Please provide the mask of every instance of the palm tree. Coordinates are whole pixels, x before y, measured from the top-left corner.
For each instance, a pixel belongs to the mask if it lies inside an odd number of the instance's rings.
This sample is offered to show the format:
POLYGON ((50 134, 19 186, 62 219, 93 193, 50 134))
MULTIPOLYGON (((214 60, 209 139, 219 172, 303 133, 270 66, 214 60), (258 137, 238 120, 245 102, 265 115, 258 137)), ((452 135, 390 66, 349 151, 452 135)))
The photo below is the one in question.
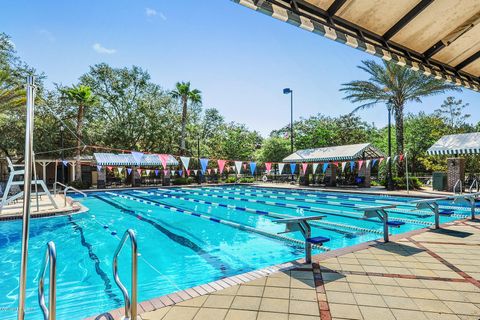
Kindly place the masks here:
MULTIPOLYGON (((343 84, 340 90, 348 94, 343 98, 356 103, 363 103, 352 111, 352 114, 360 110, 372 107, 378 104, 391 104, 395 119, 397 154, 404 154, 404 138, 403 125, 404 109, 407 102, 421 102, 421 98, 443 93, 449 90, 460 90, 456 85, 448 83, 398 65, 393 62, 385 61, 381 64, 371 60, 362 61, 362 65, 358 67, 366 72, 371 76, 368 80, 358 80, 343 84)), ((397 169, 399 176, 403 176, 403 167, 399 165, 397 169)))
POLYGON ((188 102, 191 102, 193 104, 201 104, 202 100, 201 93, 198 89, 190 89, 190 82, 176 82, 176 90, 171 92, 172 96, 176 99, 180 99, 182 106, 182 115, 181 138, 180 149, 181 155, 185 155, 185 143, 186 127, 188 111, 188 102))
POLYGON ((85 112, 87 108, 97 105, 98 101, 97 97, 93 95, 91 88, 88 86, 82 85, 77 86, 68 87, 60 89, 66 100, 71 103, 77 107, 77 114, 76 137, 77 140, 76 145, 76 156, 75 175, 77 180, 82 181, 81 170, 81 164, 80 159, 82 150, 81 146, 83 137, 83 129, 85 112))
POLYGON ((26 101, 25 90, 21 84, 17 83, 12 78, 7 70, 0 70, 0 113, 9 110, 19 108, 25 105, 26 101))

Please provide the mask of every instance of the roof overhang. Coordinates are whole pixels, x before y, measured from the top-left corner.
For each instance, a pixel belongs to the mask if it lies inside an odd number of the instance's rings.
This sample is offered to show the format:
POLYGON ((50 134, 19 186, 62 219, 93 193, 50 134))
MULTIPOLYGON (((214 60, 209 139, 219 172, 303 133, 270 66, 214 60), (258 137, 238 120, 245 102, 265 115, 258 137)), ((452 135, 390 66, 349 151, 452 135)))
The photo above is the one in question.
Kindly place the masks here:
POLYGON ((457 134, 444 136, 438 140, 435 144, 430 147, 426 152, 430 155, 449 155, 472 154, 480 154, 480 132, 474 132, 476 133, 457 134))
POLYGON ((476 91, 480 91, 480 0, 453 0, 445 1, 423 0, 404 0, 400 1, 384 0, 232 0, 235 2, 301 28, 352 47, 423 73, 476 91))
POLYGON ((384 157, 385 155, 369 143, 365 143, 359 144, 327 147, 310 149, 298 150, 284 159, 283 162, 296 163, 340 161, 348 161, 362 159, 375 159, 384 157))

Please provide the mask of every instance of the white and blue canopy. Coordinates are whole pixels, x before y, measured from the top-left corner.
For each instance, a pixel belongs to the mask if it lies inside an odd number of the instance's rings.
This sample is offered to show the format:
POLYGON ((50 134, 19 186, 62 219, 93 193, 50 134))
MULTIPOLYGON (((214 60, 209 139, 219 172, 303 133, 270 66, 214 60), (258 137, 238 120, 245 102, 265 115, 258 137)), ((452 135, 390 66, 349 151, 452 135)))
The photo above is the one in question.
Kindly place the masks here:
POLYGON ((476 132, 474 133, 458 134, 450 135, 446 135, 441 138, 426 151, 430 155, 448 155, 471 154, 480 154, 480 132, 476 132))
POLYGON ((283 159, 283 162, 317 162, 340 161, 348 161, 362 159, 371 159, 385 157, 383 153, 374 147, 369 143, 358 144, 338 146, 299 150, 283 159))

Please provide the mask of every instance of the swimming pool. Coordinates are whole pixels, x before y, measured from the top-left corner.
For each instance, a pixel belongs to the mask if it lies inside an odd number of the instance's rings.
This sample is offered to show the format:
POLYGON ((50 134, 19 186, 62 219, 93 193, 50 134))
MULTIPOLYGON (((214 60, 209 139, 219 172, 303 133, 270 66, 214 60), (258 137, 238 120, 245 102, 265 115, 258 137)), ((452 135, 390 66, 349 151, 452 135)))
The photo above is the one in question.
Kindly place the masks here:
MULTIPOLYGON (((42 319, 37 304, 37 276, 46 243, 52 239, 57 245, 57 319, 81 319, 123 306, 121 293, 114 283, 112 275, 112 260, 114 251, 124 231, 128 228, 135 229, 139 246, 138 273, 139 302, 215 280, 303 257, 302 236, 296 233, 277 235, 285 227, 273 222, 277 217, 325 215, 324 219, 315 223, 311 235, 331 238, 324 248, 315 248, 314 253, 345 247, 371 240, 382 238, 382 225, 377 218, 364 219, 356 207, 399 203, 398 207, 389 211, 390 220, 405 222, 401 227, 390 229, 393 235, 433 225, 433 217, 428 210, 413 210, 412 198, 389 197, 360 194, 267 188, 235 185, 231 186, 188 188, 158 188, 90 193, 86 199, 78 198, 90 211, 74 215, 32 219, 28 280, 27 314, 29 319, 42 319)), ((0 258, 3 264, 0 273, 0 311, 3 319, 16 319, 16 312, 21 243, 21 221, 0 221, 0 258)), ((454 210, 454 215, 441 217, 441 223, 469 216, 469 208, 445 202, 440 207, 454 210)), ((122 280, 129 288, 129 247, 121 253, 119 270, 122 280)))

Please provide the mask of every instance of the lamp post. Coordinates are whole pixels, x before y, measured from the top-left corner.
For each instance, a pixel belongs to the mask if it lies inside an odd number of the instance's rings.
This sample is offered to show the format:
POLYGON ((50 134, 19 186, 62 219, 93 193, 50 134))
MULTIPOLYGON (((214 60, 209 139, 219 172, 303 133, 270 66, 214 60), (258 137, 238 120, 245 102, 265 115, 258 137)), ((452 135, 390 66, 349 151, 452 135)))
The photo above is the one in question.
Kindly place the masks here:
POLYGON ((387 181, 387 190, 393 190, 392 169, 391 148, 391 115, 393 107, 392 105, 392 101, 390 99, 387 104, 388 114, 388 154, 389 160, 387 166, 388 164, 387 181))
MULTIPOLYGON (((197 157, 200 164, 200 134, 198 134, 197 139, 197 157)), ((198 183, 200 186, 201 182, 201 176, 202 172, 200 169, 198 172, 198 183)))
POLYGON ((65 183, 65 179, 64 168, 65 166, 63 162, 65 160, 64 157, 64 125, 60 126, 60 130, 61 148, 61 152, 62 164, 61 169, 61 180, 64 185, 65 183))
POLYGON ((286 88, 282 90, 284 94, 290 94, 291 109, 291 113, 290 130, 291 148, 291 153, 293 153, 294 149, 293 144, 294 146, 294 142, 293 125, 293 90, 289 89, 291 88, 286 88))

